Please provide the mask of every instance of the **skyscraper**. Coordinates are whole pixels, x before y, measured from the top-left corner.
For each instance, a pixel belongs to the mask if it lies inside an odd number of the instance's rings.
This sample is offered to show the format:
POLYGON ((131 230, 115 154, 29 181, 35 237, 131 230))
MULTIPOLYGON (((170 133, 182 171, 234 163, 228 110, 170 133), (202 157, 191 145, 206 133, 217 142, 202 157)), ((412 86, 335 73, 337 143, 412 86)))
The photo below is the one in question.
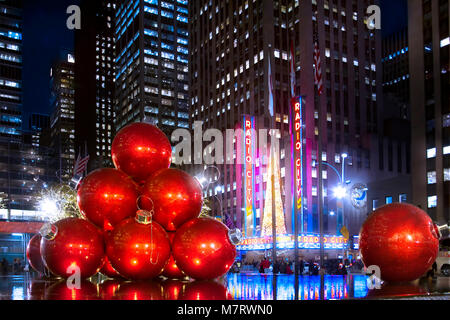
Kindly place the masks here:
MULTIPOLYGON (((336 234, 344 222, 353 234, 357 234, 360 226, 366 217, 367 210, 353 208, 351 198, 339 204, 332 190, 341 183, 342 166, 345 166, 345 180, 352 180, 347 190, 359 183, 364 185, 381 178, 394 177, 398 172, 389 165, 396 162, 397 152, 387 152, 393 148, 383 142, 383 120, 381 58, 381 39, 379 31, 368 29, 366 15, 367 7, 378 2, 369 1, 212 1, 190 1, 191 121, 203 121, 203 128, 217 128, 223 132, 227 129, 244 128, 244 117, 252 116, 255 129, 270 128, 269 103, 269 82, 273 87, 275 126, 280 130, 280 165, 283 202, 287 233, 292 233, 294 228, 293 219, 297 205, 294 198, 296 164, 299 156, 291 151, 295 111, 290 99, 290 49, 292 43, 295 65, 295 95, 301 96, 301 113, 303 121, 303 199, 302 204, 304 215, 300 223, 300 232, 318 232, 318 175, 322 175, 324 186, 324 216, 325 232, 336 234), (314 81, 314 65, 313 54, 315 41, 320 50, 323 92, 319 99, 314 81), (317 146, 319 129, 322 137, 323 153, 318 155, 317 146), (319 174, 317 162, 319 155, 326 163, 319 174), (272 71, 272 82, 268 77, 269 59, 272 71), (319 105, 324 117, 319 121, 319 105)), ((243 209, 247 204, 243 166, 226 164, 218 166, 221 172, 220 181, 210 185, 204 194, 210 198, 219 197, 225 215, 229 215, 238 227, 244 228, 243 209)), ((256 149, 258 159, 250 172, 255 182, 252 186, 253 234, 259 234, 267 184, 267 164, 265 151, 256 149)), ((235 158, 241 142, 236 136, 235 158)), ((203 170, 203 166, 192 169, 200 174, 203 170)), ((406 172, 406 165, 398 169, 406 172)))
POLYGON ((449 65, 450 61, 449 14, 449 1, 421 0, 412 0, 408 2, 409 32, 408 36, 409 44, 411 118, 412 136, 412 187, 413 203, 420 206, 428 212, 433 219, 440 223, 448 223, 450 215, 450 136, 449 65))
POLYGON ((0 29, 0 115, 1 119, 0 126, 0 136, 10 138, 20 138, 22 122, 22 64, 22 5, 21 1, 8 0, 0 2, 0 20, 1 24, 0 29))
POLYGON ((118 130, 128 123, 139 121, 146 121, 156 124, 168 135, 177 127, 188 128, 189 115, 188 42, 189 41, 187 0, 130 0, 121 2, 117 6, 117 10, 114 18, 116 43, 116 56, 115 61, 116 67, 115 84, 116 92, 115 96, 116 128, 118 130))
POLYGON ((61 60, 56 62, 51 69, 50 77, 51 97, 50 99, 52 110, 50 125, 51 135, 51 147, 57 156, 57 163, 55 163, 55 173, 61 181, 68 182, 72 177, 72 172, 75 159, 75 128, 74 79, 74 60, 72 54, 68 54, 66 60, 61 60))
POLYGON ((116 0, 102 0, 98 1, 82 0, 80 7, 83 13, 81 29, 75 31, 75 149, 77 154, 81 149, 83 153, 87 152, 90 156, 88 168, 93 169, 101 167, 107 167, 112 165, 110 153, 111 144, 114 134, 114 120, 115 116, 114 105, 114 78, 115 74, 114 65, 115 44, 114 23, 114 17, 116 6, 116 0), (86 144, 88 150, 84 150, 86 144))

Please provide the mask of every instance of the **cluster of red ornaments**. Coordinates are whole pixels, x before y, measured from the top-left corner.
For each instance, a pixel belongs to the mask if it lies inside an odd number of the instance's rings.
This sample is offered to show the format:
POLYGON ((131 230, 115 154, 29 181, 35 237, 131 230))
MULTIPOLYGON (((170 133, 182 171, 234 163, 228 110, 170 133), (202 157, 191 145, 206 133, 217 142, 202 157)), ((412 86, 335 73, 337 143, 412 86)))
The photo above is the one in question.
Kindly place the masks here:
POLYGON ((142 123, 134 123, 123 128, 114 138, 112 146, 112 157, 115 167, 95 170, 82 180, 77 190, 77 200, 79 208, 85 219, 68 218, 44 226, 39 234, 31 239, 27 252, 28 258, 32 267, 41 273, 46 268, 56 276, 67 277, 79 268, 82 277, 86 278, 101 272, 110 277, 121 277, 133 280, 151 279, 161 275, 170 278, 182 278, 188 276, 200 280, 212 279, 223 275, 232 267, 236 254, 235 244, 230 239, 229 230, 223 223, 211 218, 199 218, 202 206, 202 189, 200 183, 184 171, 169 168, 171 161, 171 145, 165 134, 153 125, 142 123))

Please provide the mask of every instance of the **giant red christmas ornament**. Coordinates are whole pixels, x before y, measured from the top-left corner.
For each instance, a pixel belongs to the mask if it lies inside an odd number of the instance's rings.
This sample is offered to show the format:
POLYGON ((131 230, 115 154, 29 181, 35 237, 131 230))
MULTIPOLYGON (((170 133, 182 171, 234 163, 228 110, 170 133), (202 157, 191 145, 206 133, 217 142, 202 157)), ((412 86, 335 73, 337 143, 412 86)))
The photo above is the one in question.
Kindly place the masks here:
POLYGON ((185 290, 180 299, 183 300, 232 300, 232 296, 228 292, 227 288, 223 285, 214 281, 208 280, 210 281, 196 281, 192 282, 187 285, 185 290))
POLYGON ((108 258, 116 271, 123 277, 134 280, 142 280, 154 278, 162 272, 170 256, 170 243, 166 232, 158 223, 151 221, 151 217, 148 211, 139 210, 136 216, 136 219, 130 218, 123 221, 114 228, 106 237, 106 250, 108 258))
POLYGON ((44 262, 48 269, 54 274, 61 277, 69 277, 79 268, 80 274, 82 278, 87 278, 97 273, 104 263, 105 252, 104 251, 104 242, 101 230, 86 220, 75 218, 66 218, 51 224, 46 224, 41 228, 40 233, 42 237, 40 245, 40 251, 44 262))
POLYGON ((392 282, 412 281, 420 277, 428 270, 435 260, 437 256, 439 248, 439 231, 428 215, 422 210, 412 205, 400 203, 397 203, 384 206, 374 211, 367 219, 364 223, 360 232, 360 251, 362 259, 366 267, 374 265, 380 267, 381 279, 392 282))
POLYGON ((161 169, 168 168, 171 162, 171 146, 169 140, 161 130, 155 126, 145 123, 132 123, 123 128, 118 132, 113 141, 111 151, 112 157, 115 167, 123 171, 132 177, 137 183, 143 183, 153 173, 161 169))
MULTIPOLYGON (((184 277, 185 277, 184 273, 178 268, 176 264, 172 254, 171 254, 167 264, 166 265, 163 271, 162 275, 170 279, 180 279, 184 277)), ((169 239, 172 245, 173 239, 175 235, 175 232, 168 232, 169 239)))
POLYGON ((172 253, 178 267, 189 276, 199 280, 216 278, 226 273, 233 265, 236 254, 235 244, 239 243, 240 237, 236 237, 237 230, 230 231, 224 224, 211 218, 197 218, 189 221, 179 228, 175 235, 172 246, 172 253))
POLYGON ((193 218, 196 218, 200 214, 202 206, 202 190, 198 181, 185 172, 177 169, 166 169, 159 171, 150 177, 142 188, 143 197, 142 202, 143 208, 151 209, 154 204, 154 220, 161 224, 167 231, 174 231, 184 223, 193 218), (153 202, 148 201, 147 198, 150 198, 153 202))
POLYGON ((77 200, 81 213, 86 216, 89 220, 98 226, 106 230, 110 230, 114 226, 126 218, 134 216, 137 208, 136 203, 138 195, 138 188, 136 183, 124 173, 116 169, 108 168, 102 168, 94 171, 84 178, 81 183, 77 193, 77 200))
POLYGON ((44 273, 45 271, 45 266, 42 260, 42 258, 40 252, 40 247, 41 235, 39 234, 35 234, 30 240, 27 246, 26 252, 26 256, 28 260, 29 263, 34 270, 40 273, 44 273))

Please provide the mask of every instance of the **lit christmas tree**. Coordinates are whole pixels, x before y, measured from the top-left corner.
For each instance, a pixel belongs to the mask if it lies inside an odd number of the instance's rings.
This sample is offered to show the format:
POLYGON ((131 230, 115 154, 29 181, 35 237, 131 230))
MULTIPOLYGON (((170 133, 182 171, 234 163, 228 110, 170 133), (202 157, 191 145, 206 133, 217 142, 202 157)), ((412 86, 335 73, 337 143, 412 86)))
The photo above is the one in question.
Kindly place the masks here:
POLYGON ((262 227, 262 236, 272 236, 272 181, 272 165, 273 163, 274 173, 275 197, 275 205, 276 231, 277 235, 286 234, 285 220, 281 195, 281 186, 279 158, 273 156, 271 151, 269 163, 267 173, 267 180, 266 196, 264 206, 263 220, 262 227))

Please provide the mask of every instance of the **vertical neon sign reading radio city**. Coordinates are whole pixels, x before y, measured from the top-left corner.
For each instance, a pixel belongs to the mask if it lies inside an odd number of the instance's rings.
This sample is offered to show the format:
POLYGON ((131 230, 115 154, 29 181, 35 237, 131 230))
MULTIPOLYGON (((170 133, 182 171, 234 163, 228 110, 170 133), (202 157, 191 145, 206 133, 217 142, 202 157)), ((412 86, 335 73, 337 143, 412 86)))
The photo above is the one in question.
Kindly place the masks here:
POLYGON ((303 226, 303 212, 302 208, 303 186, 303 140, 302 129, 303 125, 302 112, 302 97, 296 97, 292 99, 294 111, 294 137, 295 155, 294 159, 295 163, 295 183, 296 196, 297 202, 296 207, 300 212, 300 226, 303 226))
POLYGON ((245 217, 245 236, 248 237, 253 236, 254 219, 253 210, 253 145, 253 139, 252 132, 254 128, 253 117, 244 116, 245 142, 245 198, 246 202, 245 217))

